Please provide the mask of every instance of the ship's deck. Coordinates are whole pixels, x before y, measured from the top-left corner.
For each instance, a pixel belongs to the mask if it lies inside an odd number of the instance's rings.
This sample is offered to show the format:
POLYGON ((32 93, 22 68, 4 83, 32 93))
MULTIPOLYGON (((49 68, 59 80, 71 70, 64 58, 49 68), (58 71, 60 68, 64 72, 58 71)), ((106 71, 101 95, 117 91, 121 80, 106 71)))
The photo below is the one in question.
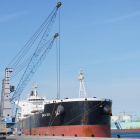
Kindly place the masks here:
POLYGON ((66 102, 71 102, 82 101, 86 101, 84 100, 89 101, 108 101, 112 102, 112 100, 103 98, 98 98, 94 97, 96 98, 81 98, 67 99, 53 100, 52 100, 48 102, 45 103, 48 104, 54 103, 57 102, 55 103, 66 102))

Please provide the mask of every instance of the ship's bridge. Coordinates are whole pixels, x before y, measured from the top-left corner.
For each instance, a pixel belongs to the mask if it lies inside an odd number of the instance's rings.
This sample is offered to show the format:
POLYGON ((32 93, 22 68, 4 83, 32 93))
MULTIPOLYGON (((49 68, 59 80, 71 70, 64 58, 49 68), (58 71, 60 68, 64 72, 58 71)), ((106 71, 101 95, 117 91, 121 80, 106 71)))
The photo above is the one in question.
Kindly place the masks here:
POLYGON ((27 100, 23 100, 18 102, 18 100, 16 103, 18 106, 17 120, 20 120, 34 114, 34 113, 39 112, 44 110, 44 106, 46 103, 46 98, 45 96, 41 97, 38 96, 37 90, 36 90, 38 86, 37 85, 34 81, 34 87, 33 85, 34 91, 31 91, 31 94, 28 94, 27 100))
POLYGON ((45 101, 45 98, 36 98, 30 99, 32 98, 27 98, 27 101, 32 101, 30 102, 34 101, 32 102, 38 101, 36 102, 45 101))

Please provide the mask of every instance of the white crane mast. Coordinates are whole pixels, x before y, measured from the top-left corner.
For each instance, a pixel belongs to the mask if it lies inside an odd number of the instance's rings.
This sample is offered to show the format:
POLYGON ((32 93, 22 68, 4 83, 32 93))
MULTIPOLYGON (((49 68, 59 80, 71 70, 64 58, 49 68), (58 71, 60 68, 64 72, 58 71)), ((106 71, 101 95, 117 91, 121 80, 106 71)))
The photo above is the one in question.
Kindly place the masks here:
POLYGON ((79 72, 80 76, 78 76, 78 79, 80 82, 79 97, 80 98, 87 98, 86 91, 85 92, 84 81, 83 83, 84 78, 82 74, 83 74, 83 72, 81 68, 79 72))

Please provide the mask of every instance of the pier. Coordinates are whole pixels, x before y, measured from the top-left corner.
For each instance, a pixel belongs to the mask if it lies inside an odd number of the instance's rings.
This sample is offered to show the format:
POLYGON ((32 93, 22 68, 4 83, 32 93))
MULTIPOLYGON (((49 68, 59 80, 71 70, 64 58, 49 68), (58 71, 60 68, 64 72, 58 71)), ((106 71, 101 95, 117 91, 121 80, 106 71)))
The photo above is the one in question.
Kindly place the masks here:
MULTIPOLYGON (((99 140, 118 140, 118 138, 101 138, 97 137, 99 138, 95 137, 71 137, 57 136, 8 136, 7 135, 6 140, 90 140, 94 139, 99 140)), ((119 140, 129 140, 126 138, 119 138, 119 140)), ((133 139, 128 139, 131 140, 135 140, 133 139)), ((139 139, 134 139, 137 140, 139 139)))

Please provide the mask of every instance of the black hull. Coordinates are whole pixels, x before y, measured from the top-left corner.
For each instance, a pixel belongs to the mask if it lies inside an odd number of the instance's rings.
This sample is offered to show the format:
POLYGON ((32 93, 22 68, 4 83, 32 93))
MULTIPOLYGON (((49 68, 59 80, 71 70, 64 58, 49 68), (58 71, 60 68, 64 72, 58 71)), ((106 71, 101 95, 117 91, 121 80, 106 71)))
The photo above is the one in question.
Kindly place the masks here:
POLYGON ((40 113, 36 113, 36 114, 20 121, 17 124, 18 131, 24 130, 30 130, 33 128, 47 127, 57 126, 66 126, 85 125, 104 125, 110 126, 110 118, 112 103, 111 101, 90 101, 84 100, 86 101, 76 101, 62 102, 64 101, 57 103, 55 102, 50 104, 46 104, 45 107, 44 112, 40 113), (58 106, 59 106, 63 107, 62 112, 60 109, 60 114, 56 116, 58 110, 58 106))

